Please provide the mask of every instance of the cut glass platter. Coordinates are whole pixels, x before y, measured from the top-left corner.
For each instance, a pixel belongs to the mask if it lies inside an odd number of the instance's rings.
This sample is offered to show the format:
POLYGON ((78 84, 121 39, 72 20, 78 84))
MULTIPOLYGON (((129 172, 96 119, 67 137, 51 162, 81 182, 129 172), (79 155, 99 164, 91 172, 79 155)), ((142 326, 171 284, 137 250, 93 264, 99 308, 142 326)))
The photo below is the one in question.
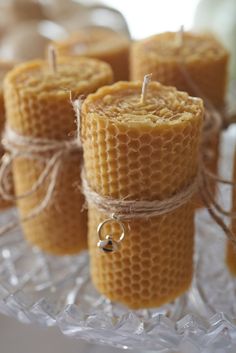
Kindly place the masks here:
MULTIPOLYGON (((224 262, 226 237, 220 229, 211 219, 206 210, 199 210, 196 216, 196 237, 195 274, 192 285, 188 292, 177 300, 162 307, 149 310, 130 310, 116 303, 111 302, 97 292, 90 281, 88 256, 86 252, 76 256, 57 257, 45 255, 35 248, 30 247, 24 240, 20 231, 12 232, 0 239, 0 312, 17 319, 24 323, 36 323, 42 326, 57 326, 65 335, 101 344, 119 347, 125 349, 133 349, 145 352, 153 351, 161 353, 188 353, 192 352, 197 353, 231 353, 236 352, 236 279, 229 274, 224 262)), ((232 125, 227 131, 223 133, 221 151, 221 174, 230 180, 232 171, 232 158, 236 133, 236 128, 232 125)), ((219 199, 228 209, 230 206, 230 189, 222 185, 219 189, 219 199)), ((4 225, 11 219, 16 216, 16 211, 12 209, 1 213, 0 218, 0 224, 4 225)))

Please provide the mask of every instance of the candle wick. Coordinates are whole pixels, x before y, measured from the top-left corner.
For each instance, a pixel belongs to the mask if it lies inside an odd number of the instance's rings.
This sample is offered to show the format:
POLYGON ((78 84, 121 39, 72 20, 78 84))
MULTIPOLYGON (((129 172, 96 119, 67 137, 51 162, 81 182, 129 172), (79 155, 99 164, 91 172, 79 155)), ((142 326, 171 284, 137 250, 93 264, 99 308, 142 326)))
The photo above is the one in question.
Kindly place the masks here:
POLYGON ((80 145, 81 143, 81 110, 82 104, 85 98, 85 96, 83 95, 79 96, 77 99, 73 100, 72 93, 70 90, 70 100, 73 108, 76 115, 77 131, 77 140, 80 145))
POLYGON ((150 82, 152 77, 152 73, 145 75, 143 80, 142 89, 140 102, 143 103, 145 103, 147 92, 148 86, 150 82))
POLYGON ((57 72, 57 57, 55 49, 51 44, 48 48, 48 63, 49 67, 54 74, 58 73, 57 72))
POLYGON ((181 47, 183 45, 184 41, 184 25, 181 25, 179 30, 176 34, 176 45, 177 47, 181 47))

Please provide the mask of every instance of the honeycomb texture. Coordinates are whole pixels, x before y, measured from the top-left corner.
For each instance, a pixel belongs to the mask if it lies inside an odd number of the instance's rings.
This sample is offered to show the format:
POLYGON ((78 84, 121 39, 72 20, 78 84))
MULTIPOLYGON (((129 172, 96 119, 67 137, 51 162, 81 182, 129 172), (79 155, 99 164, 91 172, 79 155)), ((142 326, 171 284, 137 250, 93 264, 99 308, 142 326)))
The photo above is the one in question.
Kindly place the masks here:
MULTIPOLYGON (((2 89, 3 80, 7 72, 11 70, 13 67, 13 63, 7 62, 1 62, 0 60, 0 134, 2 135, 5 123, 5 111, 3 93, 3 87, 2 89)), ((0 209, 3 209, 9 207, 13 205, 12 202, 7 201, 5 200, 0 197, 0 209)), ((0 146, 0 159, 4 153, 4 151, 1 145, 0 146)), ((12 177, 10 174, 9 179, 9 183, 12 184, 12 190, 13 188, 13 184, 12 177)))
MULTIPOLYGON (((75 98, 82 94, 86 95, 90 92, 95 92, 98 87, 111 83, 112 79, 112 72, 109 65, 94 59, 82 58, 59 58, 57 74, 51 72, 46 61, 33 61, 18 66, 6 76, 4 87, 7 121, 11 128, 21 135, 48 139, 69 140, 75 136, 76 127, 75 116, 69 98, 68 90, 72 91, 72 96, 75 98)), ((80 167, 83 153, 77 151, 69 154, 64 157, 52 200, 45 210, 29 221, 23 223, 23 228, 26 239, 43 250, 53 254, 72 254, 86 248, 87 218, 86 212, 81 212, 84 200, 79 188, 80 180, 80 167)), ((30 160, 22 157, 15 160, 13 166, 13 172, 16 195, 24 193, 30 189, 44 169, 45 161, 30 160)), ((24 199, 18 201, 18 206, 22 217, 26 216, 32 208, 39 204, 45 194, 48 185, 46 182, 36 193, 24 199)))
MULTIPOLYGON (((229 57, 228 53, 220 43, 212 36, 204 34, 195 34, 188 32, 183 33, 183 42, 182 46, 178 46, 176 42, 176 33, 172 32, 168 32, 153 36, 133 44, 131 50, 131 78, 135 80, 141 80, 145 74, 149 73, 153 74, 152 78, 157 80, 163 84, 175 86, 177 89, 185 91, 196 97, 196 93, 185 79, 180 69, 179 65, 183 62, 184 66, 195 84, 198 88, 204 97, 211 101, 216 108, 221 109, 224 105, 227 77, 227 66, 229 57)), ((213 174, 217 174, 218 170, 219 146, 219 133, 215 133, 207 142, 204 147, 209 153, 206 164, 213 174)), ((201 201, 197 197, 196 205, 201 207, 201 201)), ((216 186, 213 182, 211 187, 214 193, 216 186)))
MULTIPOLYGON (((82 134, 84 153, 85 169, 89 185, 99 194, 119 199, 134 200, 162 200, 176 193, 191 183, 196 175, 203 113, 202 100, 194 99, 172 87, 165 87, 155 81, 149 84, 146 103, 140 103, 141 82, 119 82, 112 86, 99 89, 96 93, 88 96, 82 107, 82 134)), ((95 206, 89 204, 88 221, 89 247, 91 258, 91 271, 93 283, 99 291, 110 299, 120 302, 131 308, 145 308, 159 306, 177 297, 189 287, 192 278, 193 264, 194 208, 191 200, 186 204, 172 212, 161 216, 132 219, 124 222, 127 233, 118 252, 106 254, 99 251, 96 245, 98 240, 96 230, 99 223, 108 218, 108 215, 97 210, 95 206)), ((104 228, 104 234, 114 234, 116 240, 120 231, 116 223, 108 223, 104 228)))
POLYGON ((203 95, 207 98, 217 107, 221 107, 224 103, 227 79, 227 68, 229 56, 225 48, 212 36, 204 34, 195 34, 188 32, 183 33, 183 46, 176 45, 176 33, 172 32, 168 32, 153 36, 141 41, 134 43, 131 48, 131 78, 134 80, 142 80, 145 74, 152 72, 152 78, 166 85, 171 85, 177 87, 177 89, 185 91, 191 95, 195 96, 196 94, 185 80, 179 68, 180 63, 182 62, 190 76, 203 95))
MULTIPOLYGON (((232 243, 233 242, 228 241, 227 243, 226 250, 226 263, 228 267, 228 268, 232 275, 236 276, 236 250, 232 243)), ((232 209, 235 213, 236 209, 236 188, 232 188, 232 209)), ((236 218, 232 218, 231 221, 231 229, 234 235, 236 236, 236 218)), ((234 183, 236 180, 236 151, 235 149, 234 156, 234 160, 233 177, 234 183)))
POLYGON ((79 30, 77 33, 73 34, 67 40, 52 43, 56 51, 59 56, 64 55, 78 56, 79 55, 100 59, 110 64, 114 73, 114 80, 116 81, 129 79, 129 48, 130 44, 129 39, 122 34, 114 32, 110 29, 106 28, 87 27, 89 28, 79 30))

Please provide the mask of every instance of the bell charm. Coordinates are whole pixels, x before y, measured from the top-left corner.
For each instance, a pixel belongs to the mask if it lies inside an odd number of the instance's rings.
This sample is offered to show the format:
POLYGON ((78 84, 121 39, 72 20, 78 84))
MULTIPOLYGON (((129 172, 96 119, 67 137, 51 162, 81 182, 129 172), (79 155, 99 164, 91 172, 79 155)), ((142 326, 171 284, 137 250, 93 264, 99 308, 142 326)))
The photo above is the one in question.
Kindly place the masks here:
POLYGON ((97 233, 99 240, 97 243, 97 246, 100 250, 104 252, 109 253, 115 252, 119 250, 119 246, 122 240, 124 239, 125 235, 125 227, 124 223, 120 220, 113 214, 111 218, 105 220, 98 225, 97 229, 97 233), (104 226, 109 223, 115 223, 119 225, 121 230, 121 232, 118 239, 117 235, 116 238, 118 240, 113 240, 113 236, 109 234, 107 234, 104 239, 101 233, 104 226))
POLYGON ((99 242, 97 244, 98 248, 104 252, 108 252, 109 253, 113 252, 118 251, 119 247, 119 243, 114 240, 113 239, 111 235, 106 235, 106 236, 104 240, 99 240, 99 242))

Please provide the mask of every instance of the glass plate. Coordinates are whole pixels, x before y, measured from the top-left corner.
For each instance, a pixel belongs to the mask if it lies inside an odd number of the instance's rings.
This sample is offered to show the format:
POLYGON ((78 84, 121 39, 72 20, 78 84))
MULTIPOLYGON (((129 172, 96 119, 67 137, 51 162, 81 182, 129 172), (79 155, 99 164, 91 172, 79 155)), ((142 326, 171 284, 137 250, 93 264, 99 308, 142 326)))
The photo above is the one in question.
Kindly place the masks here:
MULTIPOLYGON (((214 222, 209 217, 206 210, 199 210, 196 217, 196 268, 192 286, 188 292, 177 300, 162 307, 149 310, 130 310, 101 296, 92 285, 89 274, 89 260, 86 252, 76 256, 70 256, 58 257, 45 255, 35 248, 30 247, 23 239, 21 232, 17 231, 0 238, 0 311, 25 323, 37 323, 43 326, 57 325, 65 335, 87 340, 88 341, 117 347, 139 349, 146 352, 151 351, 162 353, 180 352, 185 353, 222 352, 236 352, 236 281, 228 272, 224 264, 225 242, 225 236, 214 222)), ((233 143, 236 135, 236 128, 232 127, 223 134, 221 169, 225 178, 230 178, 231 172, 233 143)), ((219 190, 219 196, 224 204, 229 208, 230 190, 224 187, 219 190)), ((9 218, 16 217, 16 211, 12 209, 1 213, 0 218, 0 223, 5 224, 9 218)))

